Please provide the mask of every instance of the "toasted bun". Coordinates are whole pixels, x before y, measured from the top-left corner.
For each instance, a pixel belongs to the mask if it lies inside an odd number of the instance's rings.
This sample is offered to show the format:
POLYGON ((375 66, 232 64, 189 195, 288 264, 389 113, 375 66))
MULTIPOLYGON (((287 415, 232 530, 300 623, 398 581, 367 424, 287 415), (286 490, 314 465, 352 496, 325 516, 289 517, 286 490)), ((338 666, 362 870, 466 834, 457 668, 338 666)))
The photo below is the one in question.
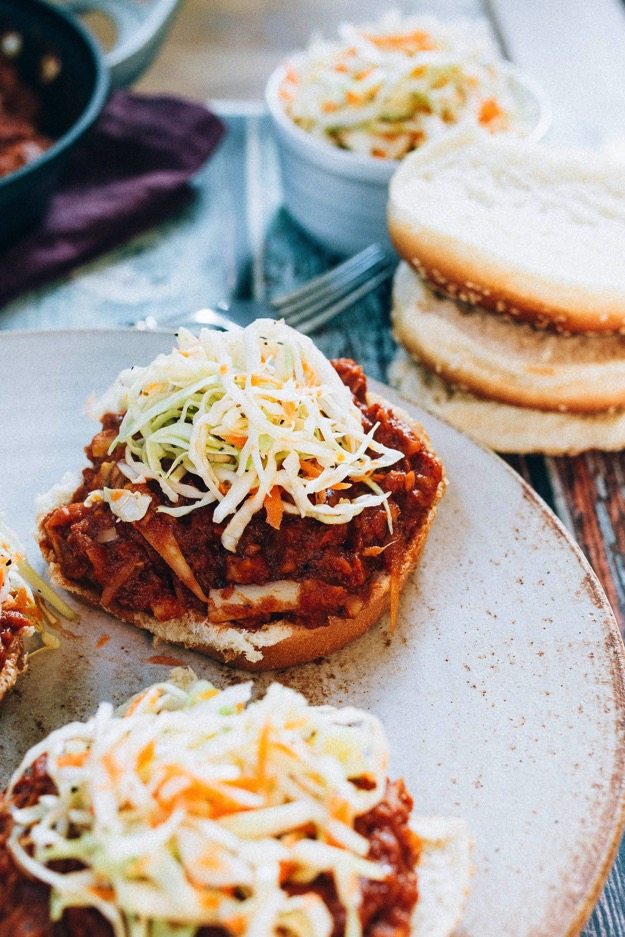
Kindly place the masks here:
POLYGON ((620 335, 562 335, 487 312, 478 307, 467 307, 434 294, 407 263, 401 263, 396 273, 393 294, 393 321, 396 337, 412 355, 451 383, 462 385, 478 396, 541 410, 585 412, 601 412, 613 407, 625 407, 625 337, 620 335))
POLYGON ((21 673, 25 671, 26 667, 27 657, 24 646, 24 634, 19 632, 13 636, 8 648, 4 664, 0 672, 0 701, 12 689, 21 673))
POLYGON ((623 331, 625 327, 625 265, 622 258, 625 239, 625 166, 593 153, 552 150, 520 139, 510 140, 463 128, 423 147, 403 160, 391 181, 388 211, 389 234, 400 255, 447 295, 531 322, 571 331, 623 331))
POLYGON ((463 820, 435 817, 413 817, 410 826, 422 841, 422 850, 417 868, 419 895, 412 922, 412 937, 449 937, 460 919, 469 889, 472 872, 471 852, 472 844, 466 825, 463 820))
MULTIPOLYGON (((317 659, 343 647, 370 629, 388 608, 390 596, 390 576, 381 573, 375 581, 365 607, 353 618, 330 617, 326 626, 308 628, 292 622, 288 617, 255 629, 245 629, 234 623, 215 623, 190 612, 185 617, 160 621, 145 612, 134 613, 116 606, 106 609, 119 618, 146 630, 164 640, 191 648, 232 666, 254 672, 284 668, 317 659)), ((54 554, 42 535, 39 540, 42 552, 49 565, 50 577, 54 583, 79 596, 95 607, 101 607, 97 590, 69 580, 63 576, 54 554)), ((439 486, 435 501, 423 523, 416 532, 405 553, 400 571, 401 586, 417 563, 445 485, 444 480, 439 486)), ((395 412, 401 415, 428 446, 429 441, 423 428, 395 407, 395 412)))
POLYGON ((456 389, 412 359, 404 350, 400 349, 389 371, 391 383, 405 396, 490 448, 503 453, 541 453, 551 455, 574 455, 590 449, 614 451, 625 448, 625 410, 592 414, 580 414, 549 412, 482 399, 468 392, 456 389))

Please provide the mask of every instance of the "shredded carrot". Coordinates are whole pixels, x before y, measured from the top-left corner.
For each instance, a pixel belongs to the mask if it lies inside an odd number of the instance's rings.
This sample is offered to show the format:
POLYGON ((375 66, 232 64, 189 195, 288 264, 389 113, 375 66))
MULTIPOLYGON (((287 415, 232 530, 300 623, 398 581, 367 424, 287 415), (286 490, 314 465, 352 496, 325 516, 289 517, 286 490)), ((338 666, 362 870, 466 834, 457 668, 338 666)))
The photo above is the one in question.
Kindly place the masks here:
MULTIPOLYGON (((32 600, 27 590, 21 585, 16 591, 5 600, 4 607, 8 610, 13 610, 29 616, 40 618, 39 609, 33 605, 32 600)), ((0 586, 3 581, 0 577, 0 586)))
POLYGON ((328 100, 323 102, 322 109, 324 113, 331 113, 335 111, 338 107, 338 103, 328 100))
POLYGON ((241 434, 231 433, 224 433, 223 436, 224 441, 238 448, 243 448, 243 447, 247 441, 247 436, 241 434))
POLYGON ((89 886, 89 890, 92 895, 105 901, 111 901, 115 899, 115 891, 111 887, 105 886, 89 886))
POLYGON ((102 764, 110 778, 114 781, 118 781, 122 773, 122 770, 115 756, 109 753, 105 753, 102 757, 102 764))
POLYGON ((105 633, 98 638, 96 645, 96 649, 100 649, 108 643, 110 639, 110 635, 105 633))
POLYGON ((156 793, 155 798, 163 810, 171 815, 176 809, 181 808, 192 815, 214 819, 233 813, 251 809, 242 804, 225 790, 224 786, 197 779, 178 768, 171 766, 170 777, 186 779, 187 783, 173 795, 167 796, 159 788, 156 793))
POLYGON ((78 753, 66 753, 58 756, 56 764, 58 768, 69 767, 81 767, 85 763, 90 753, 86 750, 78 753))
POLYGON ((411 33, 383 35, 364 34, 364 37, 381 50, 387 50, 392 51, 396 50, 415 51, 431 51, 437 47, 430 35, 426 31, 418 30, 411 33))
POLYGON ((345 98, 348 105, 354 106, 363 103, 364 99, 363 95, 350 90, 346 92, 345 98))
POLYGON ((300 460, 300 465, 301 469, 307 477, 314 478, 318 477, 323 473, 323 468, 315 461, 300 460))
POLYGON ((340 822, 351 825, 352 821, 352 814, 351 809, 347 801, 336 795, 331 795, 328 807, 330 813, 332 817, 340 822))
POLYGON ((234 915, 224 919, 224 924, 228 930, 228 932, 236 936, 244 934, 247 928, 247 923, 246 918, 241 915, 234 915))
POLYGON ((306 377, 306 382, 308 386, 315 386, 318 382, 317 374, 313 367, 305 360, 303 363, 303 370, 306 377))
POLYGON ((282 860, 279 864, 279 880, 281 885, 288 881, 298 868, 297 863, 282 860))
POLYGON ((496 99, 492 98, 483 101, 480 108, 478 118, 479 122, 484 125, 502 116, 502 111, 496 99))
MULTIPOLYGON (((204 909, 208 911, 215 911, 221 904, 223 900, 222 896, 212 891, 203 891, 199 896, 204 909)), ((203 862, 201 866, 205 866, 203 862)))
POLYGON ((220 691, 214 687, 210 687, 212 688, 206 690, 199 694, 198 699, 201 700, 208 700, 213 698, 218 695, 219 695, 220 691))
POLYGON ((137 757, 137 773, 141 773, 146 766, 151 762, 154 756, 155 748, 154 741, 152 740, 142 748, 137 757))
POLYGON ((267 523, 273 528, 277 530, 280 528, 284 512, 284 507, 281 496, 280 486, 275 485, 264 499, 264 506, 266 510, 267 523))
POLYGON ((148 690, 141 693, 136 697, 130 705, 125 715, 128 717, 132 715, 142 704, 146 700, 153 701, 160 695, 160 689, 153 687, 148 690))
POLYGON ((263 726, 259 734, 258 749, 258 758, 257 771, 259 781, 264 784, 266 777, 266 768, 270 742, 271 728, 271 724, 268 720, 263 726))

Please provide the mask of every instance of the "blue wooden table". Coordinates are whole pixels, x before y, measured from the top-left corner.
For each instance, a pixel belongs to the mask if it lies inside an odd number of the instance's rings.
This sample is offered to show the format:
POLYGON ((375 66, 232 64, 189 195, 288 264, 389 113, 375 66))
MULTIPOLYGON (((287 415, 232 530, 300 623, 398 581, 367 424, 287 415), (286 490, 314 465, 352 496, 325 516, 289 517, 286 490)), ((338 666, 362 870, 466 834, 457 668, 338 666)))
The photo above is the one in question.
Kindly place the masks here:
MULTIPOLYGON (((185 314, 230 296, 265 298, 303 281, 331 266, 337 259, 314 244, 291 221, 281 205, 279 172, 273 139, 261 105, 219 104, 229 130, 217 153, 194 182, 194 196, 180 215, 54 284, 24 296, 0 310, 0 329, 88 328, 126 325, 151 315, 156 321, 177 311, 183 320, 185 314)), ((549 141, 577 145, 625 147, 625 15, 617 0, 487 0, 467 5, 490 16, 495 33, 509 57, 530 70, 552 99, 555 121, 549 141)), ((593 453, 572 459, 510 458, 512 463, 552 506, 583 547, 603 584, 623 628, 625 616, 625 456, 593 453)), ((372 377, 384 380, 396 349, 389 330, 389 286, 382 287, 314 337, 328 356, 350 356, 361 362, 372 377)), ((625 936, 625 850, 623 846, 603 895, 584 933, 588 937, 625 936)))

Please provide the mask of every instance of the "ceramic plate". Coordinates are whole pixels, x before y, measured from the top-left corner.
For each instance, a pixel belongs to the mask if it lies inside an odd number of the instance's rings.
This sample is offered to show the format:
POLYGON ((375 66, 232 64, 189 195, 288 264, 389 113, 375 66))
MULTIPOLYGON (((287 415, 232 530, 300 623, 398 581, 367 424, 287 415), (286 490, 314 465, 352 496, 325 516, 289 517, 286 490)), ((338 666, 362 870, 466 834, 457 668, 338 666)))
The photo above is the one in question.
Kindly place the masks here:
MULTIPOLYGON (((370 708, 384 720, 392 745, 392 776, 404 775, 419 812, 465 816, 475 839, 475 876, 461 931, 462 937, 551 937, 574 933, 581 927, 599 893, 618 843, 622 825, 624 739, 623 648, 610 608, 588 564, 551 513, 507 465, 445 425, 405 404, 425 425, 447 468, 449 483, 420 566, 403 593, 399 625, 391 641, 384 622, 364 638, 325 661, 283 673, 279 678, 306 693, 315 702, 351 703, 370 708)), ((55 332, 0 335, 1 502, 37 563, 32 537, 34 496, 83 462, 82 449, 95 430, 83 411, 88 393, 103 391, 123 366, 145 363, 172 341, 164 334, 105 332, 55 332)), ((162 645, 156 650, 146 634, 80 605, 80 620, 58 650, 35 656, 29 672, 3 706, 0 718, 0 771, 3 781, 24 750, 44 733, 73 717, 84 718, 102 698, 118 703, 146 683, 162 678, 167 668, 151 659, 156 655, 181 659, 220 685, 240 676, 194 653, 162 645)))

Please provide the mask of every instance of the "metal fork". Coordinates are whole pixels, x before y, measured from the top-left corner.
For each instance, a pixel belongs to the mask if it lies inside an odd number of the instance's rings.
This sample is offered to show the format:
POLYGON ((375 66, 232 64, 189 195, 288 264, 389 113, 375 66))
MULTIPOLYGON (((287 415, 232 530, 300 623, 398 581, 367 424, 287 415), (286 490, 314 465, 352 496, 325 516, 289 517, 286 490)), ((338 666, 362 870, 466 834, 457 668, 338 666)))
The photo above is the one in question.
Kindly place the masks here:
POLYGON ((391 276, 397 261, 376 244, 371 246, 324 274, 314 278, 301 287, 265 302, 249 300, 234 300, 229 303, 219 303, 216 307, 203 309, 190 315, 180 315, 163 318, 142 320, 136 327, 143 329, 197 325, 223 329, 247 325, 255 319, 263 317, 282 318, 289 324, 305 334, 309 334, 361 299, 391 276))

